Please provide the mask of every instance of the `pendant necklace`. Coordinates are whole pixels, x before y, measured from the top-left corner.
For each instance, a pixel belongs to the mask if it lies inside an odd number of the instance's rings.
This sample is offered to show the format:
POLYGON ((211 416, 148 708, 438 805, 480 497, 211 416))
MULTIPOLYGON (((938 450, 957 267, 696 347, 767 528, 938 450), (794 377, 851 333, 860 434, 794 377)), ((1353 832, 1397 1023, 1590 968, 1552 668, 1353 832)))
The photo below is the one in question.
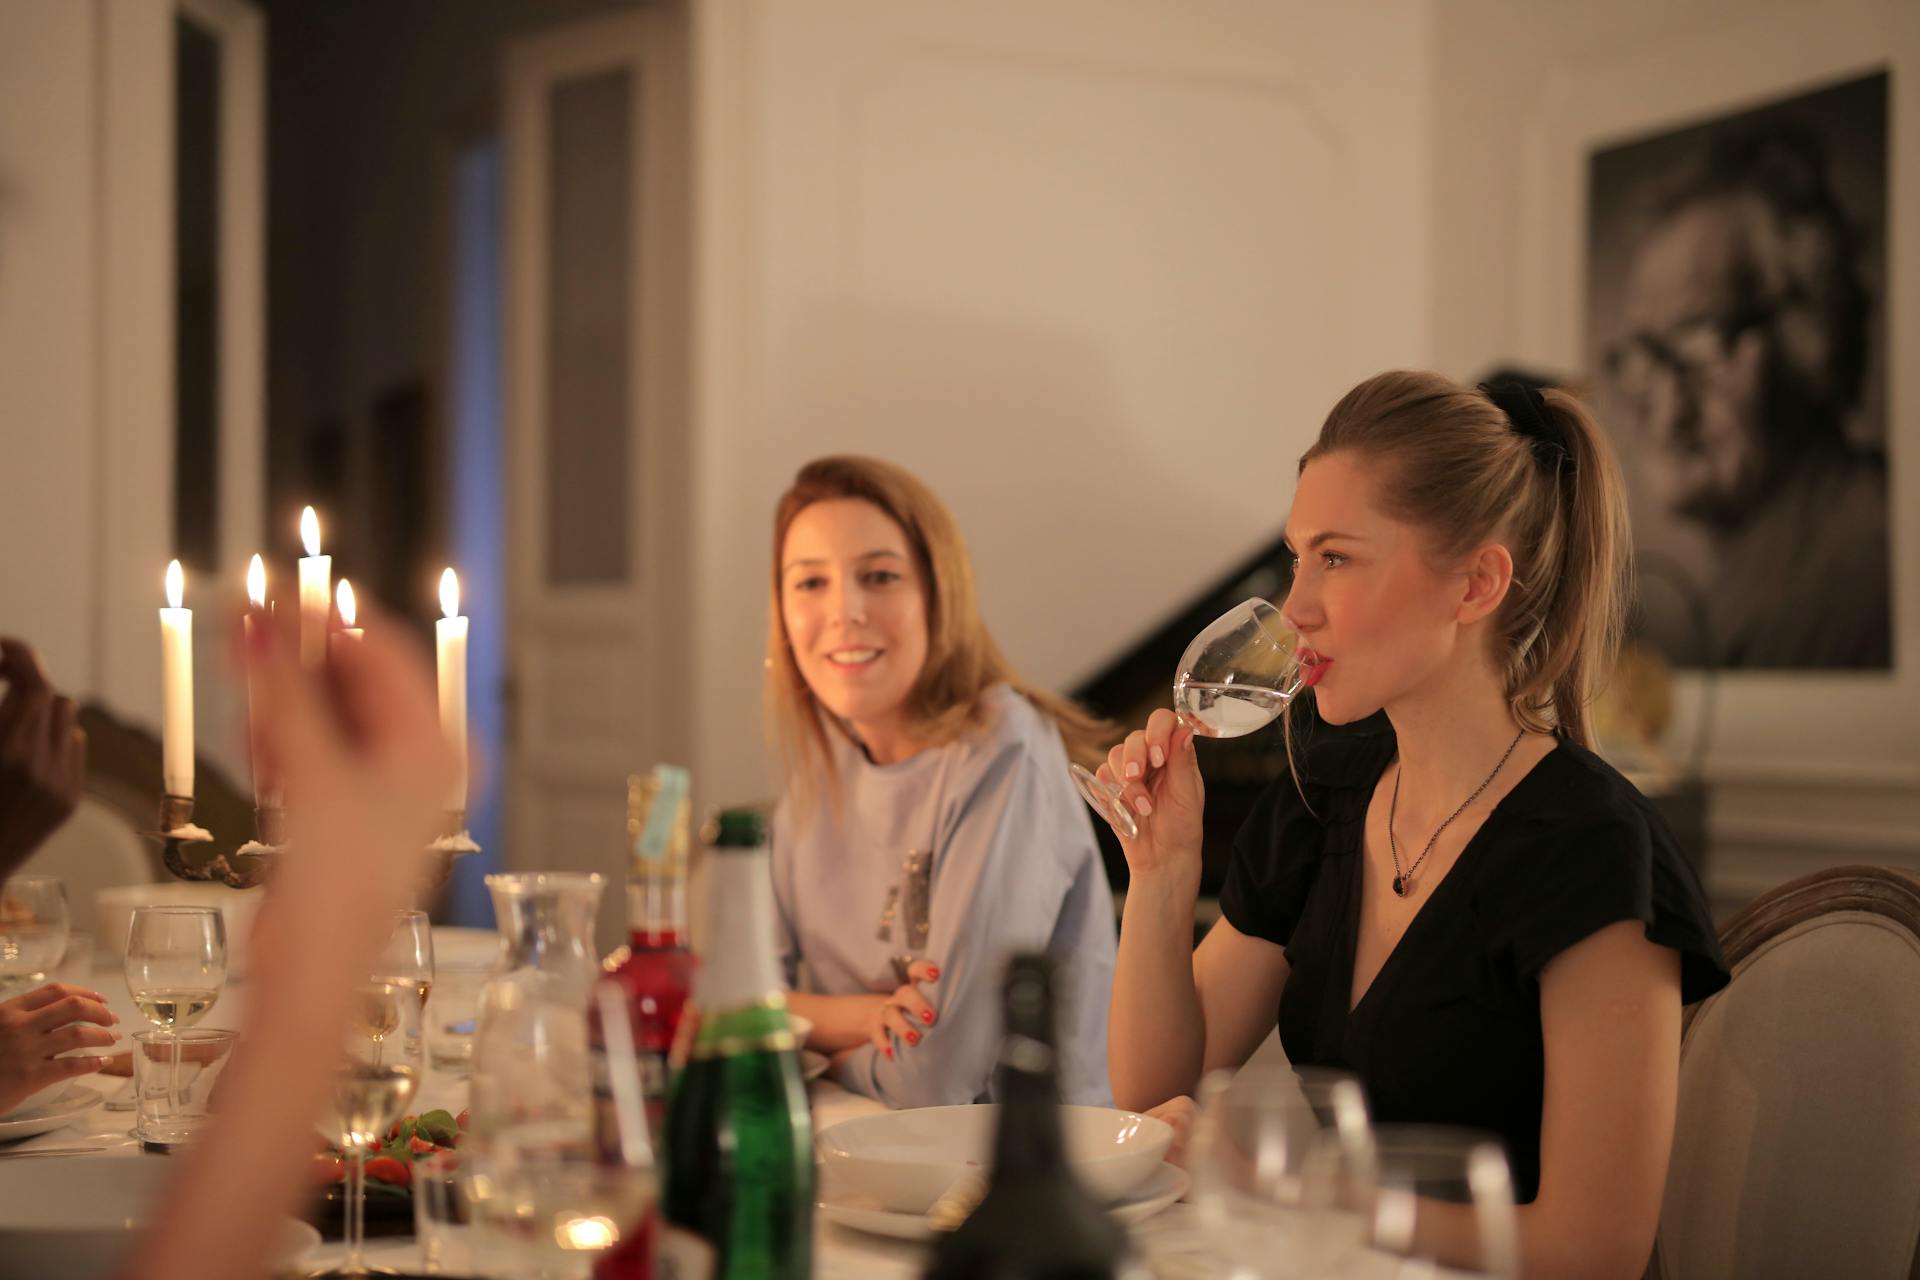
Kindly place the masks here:
POLYGON ((1410 893, 1413 875, 1431 852, 1442 832, 1492 784, 1526 732, 1523 727, 1516 735, 1490 774, 1435 831, 1420 855, 1402 872, 1394 826, 1402 769, 1396 764, 1396 774, 1389 815, 1389 840, 1395 872, 1391 888, 1396 896, 1404 898, 1410 893))

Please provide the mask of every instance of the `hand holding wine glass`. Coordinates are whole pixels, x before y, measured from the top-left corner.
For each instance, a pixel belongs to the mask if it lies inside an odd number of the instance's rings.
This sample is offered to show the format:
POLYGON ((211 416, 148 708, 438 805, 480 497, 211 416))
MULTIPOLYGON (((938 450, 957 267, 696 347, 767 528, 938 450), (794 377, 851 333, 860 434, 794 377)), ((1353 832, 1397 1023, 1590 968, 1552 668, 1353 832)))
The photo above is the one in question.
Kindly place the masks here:
POLYGON ((1155 711, 1146 729, 1134 733, 1113 750, 1097 775, 1075 765, 1071 771, 1084 799, 1111 824, 1126 843, 1130 866, 1138 851, 1147 867, 1156 867, 1163 852, 1176 857, 1190 844, 1196 857, 1203 793, 1192 747, 1192 737, 1239 737, 1259 730, 1277 718, 1292 699, 1314 682, 1314 671, 1302 663, 1295 635, 1269 601, 1255 598, 1239 604, 1202 630, 1183 653, 1174 679, 1172 712, 1155 711), (1163 830, 1142 844, 1143 819, 1168 809, 1154 824, 1163 830))

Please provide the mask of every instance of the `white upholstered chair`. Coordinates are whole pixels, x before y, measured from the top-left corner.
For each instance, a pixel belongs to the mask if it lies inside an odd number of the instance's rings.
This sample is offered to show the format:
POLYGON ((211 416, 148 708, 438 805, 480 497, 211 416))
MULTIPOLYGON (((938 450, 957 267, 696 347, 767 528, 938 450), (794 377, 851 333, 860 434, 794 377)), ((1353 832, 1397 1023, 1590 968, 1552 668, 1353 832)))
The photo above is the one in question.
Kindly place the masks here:
POLYGON ((1723 991, 1689 1011, 1683 1030, 1676 1137, 1649 1280, 1783 1280, 1830 1276, 1864 1280, 1920 1280, 1920 880, 1880 868, 1846 867, 1812 874, 1762 896, 1727 924, 1721 942, 1734 979, 1723 991))
POLYGON ((106 887, 153 882, 157 877, 153 846, 140 836, 117 809, 92 795, 83 793, 71 818, 53 833, 23 866, 20 873, 60 876, 66 883, 73 929, 98 936, 95 908, 95 891, 106 887))

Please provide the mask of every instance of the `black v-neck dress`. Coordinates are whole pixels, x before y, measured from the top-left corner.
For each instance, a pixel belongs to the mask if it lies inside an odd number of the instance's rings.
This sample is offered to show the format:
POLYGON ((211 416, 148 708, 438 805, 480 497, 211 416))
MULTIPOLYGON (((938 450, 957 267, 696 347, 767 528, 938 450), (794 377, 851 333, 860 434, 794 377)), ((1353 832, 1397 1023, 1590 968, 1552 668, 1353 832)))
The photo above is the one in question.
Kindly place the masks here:
POLYGON ((1306 724, 1295 752, 1301 780, 1285 775, 1268 789, 1238 835, 1221 899, 1222 914, 1238 931, 1284 946, 1290 968, 1277 1017, 1282 1044, 1292 1064, 1345 1068, 1363 1079, 1376 1122, 1462 1125, 1491 1132, 1505 1140, 1519 1200, 1531 1203, 1538 1191, 1544 1064, 1538 973, 1553 956, 1611 923, 1637 918, 1652 941, 1680 952, 1682 1002, 1698 1002, 1729 979, 1698 879, 1652 805, 1621 775, 1591 752, 1563 740, 1503 797, 1443 878, 1422 888, 1427 899, 1357 1005, 1349 1010, 1359 918, 1365 818, 1371 794, 1396 753, 1393 731, 1382 714, 1352 727, 1306 724))

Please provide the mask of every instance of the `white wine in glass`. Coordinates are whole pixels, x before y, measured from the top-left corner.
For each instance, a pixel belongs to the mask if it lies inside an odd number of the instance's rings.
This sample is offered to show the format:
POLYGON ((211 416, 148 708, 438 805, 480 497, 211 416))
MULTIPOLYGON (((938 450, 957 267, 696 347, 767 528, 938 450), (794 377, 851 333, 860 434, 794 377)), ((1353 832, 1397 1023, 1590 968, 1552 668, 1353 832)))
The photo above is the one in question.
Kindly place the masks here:
POLYGON ((412 986, 377 981, 364 985, 355 995, 343 1054, 336 1071, 333 1090, 317 1124, 323 1137, 339 1145, 349 1156, 343 1233, 348 1255, 331 1275, 356 1276, 369 1272, 364 1257, 364 1172, 367 1150, 379 1142, 404 1112, 419 1088, 424 1058, 424 1015, 412 986))
POLYGON ((169 1087, 176 1097, 179 1093, 179 1031, 197 1024, 216 1003, 223 988, 227 969, 227 943, 223 913, 218 908, 199 906, 148 906, 135 907, 130 919, 124 973, 131 998, 146 1019, 170 1038, 173 1050, 169 1087))
MULTIPOLYGON (((1315 682, 1319 669, 1301 663, 1296 635, 1269 601, 1256 598, 1240 603, 1202 630, 1187 647, 1178 665, 1173 687, 1173 706, 1179 721, 1204 738, 1232 738, 1254 733, 1276 719, 1292 699, 1315 682)), ((1119 801, 1124 787, 1118 780, 1109 781, 1075 763, 1070 770, 1082 797, 1127 840, 1138 836, 1137 818, 1119 801)))

